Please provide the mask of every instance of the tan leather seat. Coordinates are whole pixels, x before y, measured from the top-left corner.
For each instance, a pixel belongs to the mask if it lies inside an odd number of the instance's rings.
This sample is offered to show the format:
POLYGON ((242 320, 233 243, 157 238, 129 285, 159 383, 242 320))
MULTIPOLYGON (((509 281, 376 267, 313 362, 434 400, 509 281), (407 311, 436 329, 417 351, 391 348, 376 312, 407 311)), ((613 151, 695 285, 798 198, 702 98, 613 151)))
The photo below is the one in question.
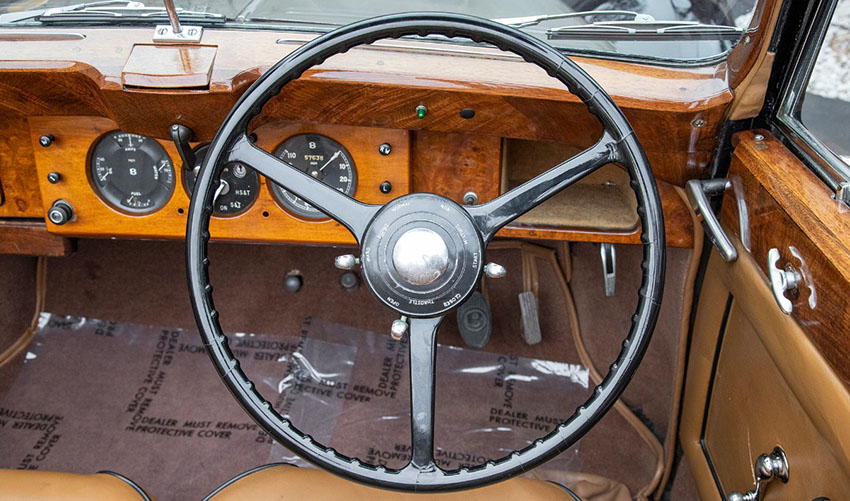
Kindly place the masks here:
POLYGON ((0 501, 64 501, 77 499, 91 501, 131 501, 150 500, 153 499, 134 483, 125 477, 109 472, 93 474, 79 474, 32 470, 18 470, 0 469, 0 501))
POLYGON ((466 501, 510 499, 521 499, 525 501, 573 501, 577 499, 564 488, 549 482, 524 478, 516 478, 493 485, 460 493, 422 494, 404 493, 382 490, 351 482, 326 472, 311 468, 302 468, 286 465, 272 465, 237 477, 213 492, 205 501, 234 501, 238 500, 267 501, 301 500, 320 501, 324 500, 369 501, 391 500, 396 501, 444 501, 462 499, 466 501))

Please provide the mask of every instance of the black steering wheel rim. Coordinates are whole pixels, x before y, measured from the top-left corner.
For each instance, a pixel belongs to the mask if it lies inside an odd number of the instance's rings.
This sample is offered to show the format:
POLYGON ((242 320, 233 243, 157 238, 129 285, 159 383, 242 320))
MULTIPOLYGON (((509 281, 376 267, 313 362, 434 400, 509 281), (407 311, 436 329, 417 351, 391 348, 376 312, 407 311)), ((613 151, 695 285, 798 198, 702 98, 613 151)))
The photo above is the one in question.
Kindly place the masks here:
MULTIPOLYGON (((197 180, 188 215, 187 230, 187 271, 192 308, 209 356, 229 390, 252 418, 282 445, 321 468, 353 480, 378 487, 410 491, 444 491, 476 487, 503 480, 541 464, 570 447, 608 411, 625 388, 639 364, 648 345, 659 312, 665 272, 665 241, 662 208, 648 161, 625 116, 600 86, 574 63, 546 43, 513 28, 485 19, 464 15, 427 12, 389 15, 357 22, 318 37, 287 56, 260 77, 234 106, 213 140, 197 180), (636 310, 628 336, 604 380, 568 420, 526 448, 480 466, 445 471, 430 465, 412 463, 398 470, 367 464, 318 443, 280 416, 246 376, 229 347, 214 306, 208 272, 209 221, 213 211, 212 201, 217 173, 215 166, 232 159, 245 160, 242 154, 257 155, 247 141, 248 123, 283 86, 329 57, 358 45, 410 35, 460 37, 495 45, 543 68, 548 74, 565 84, 602 123, 606 140, 598 143, 596 163, 601 160, 617 162, 628 170, 637 200, 637 210, 642 226, 643 276, 636 310)), ((479 205, 469 210, 471 218, 483 220, 499 217, 502 225, 518 216, 516 204, 537 205, 554 193, 528 192, 506 204, 479 205)), ((360 245, 376 211, 364 211, 340 221, 354 234, 360 245)), ((315 198, 310 201, 334 217, 333 200, 325 202, 315 198)), ((490 241, 498 227, 494 225, 479 233, 483 245, 490 241)), ((298 194, 297 185, 310 180, 292 173, 289 187, 298 194)), ((442 317, 431 319, 434 334, 442 317)), ((414 361, 414 342, 411 338, 411 365, 414 361)), ((357 202, 349 207, 368 207, 357 202)), ((538 178, 544 178, 554 167, 538 178)))

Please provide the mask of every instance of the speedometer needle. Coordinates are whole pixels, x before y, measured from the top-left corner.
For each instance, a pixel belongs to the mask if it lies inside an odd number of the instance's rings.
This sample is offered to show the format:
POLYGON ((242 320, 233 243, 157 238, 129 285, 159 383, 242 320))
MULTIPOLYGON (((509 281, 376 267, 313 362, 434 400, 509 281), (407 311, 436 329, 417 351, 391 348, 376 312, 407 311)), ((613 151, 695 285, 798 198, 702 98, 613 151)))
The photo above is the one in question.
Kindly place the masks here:
POLYGON ((340 155, 341 151, 342 150, 337 150, 332 156, 319 170, 319 172, 321 172, 333 161, 340 155))

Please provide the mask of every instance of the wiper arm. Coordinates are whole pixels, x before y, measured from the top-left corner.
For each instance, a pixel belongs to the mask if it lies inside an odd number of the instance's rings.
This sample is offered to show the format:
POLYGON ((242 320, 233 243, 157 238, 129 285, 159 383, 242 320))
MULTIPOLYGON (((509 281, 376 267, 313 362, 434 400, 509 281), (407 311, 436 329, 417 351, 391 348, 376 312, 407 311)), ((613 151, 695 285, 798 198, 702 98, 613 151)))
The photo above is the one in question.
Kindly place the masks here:
POLYGON ((571 12, 552 14, 546 14, 520 17, 504 18, 497 18, 491 20, 517 28, 522 28, 536 25, 542 22, 552 20, 593 16, 626 16, 630 17, 635 21, 655 21, 653 17, 649 15, 625 10, 592 10, 588 11, 571 12))
MULTIPOLYGON (((143 2, 106 0, 48 9, 35 16, 37 20, 45 24, 67 22, 86 23, 156 21, 167 20, 168 16, 166 9, 159 7, 147 7, 143 2)), ((175 9, 183 22, 214 24, 224 23, 227 19, 224 15, 213 13, 175 9)))
POLYGON ((706 39, 736 41, 744 35, 744 29, 731 26, 706 24, 690 21, 635 21, 601 21, 587 24, 567 26, 546 30, 548 40, 560 40, 569 39, 614 41, 621 40, 702 40, 706 39))

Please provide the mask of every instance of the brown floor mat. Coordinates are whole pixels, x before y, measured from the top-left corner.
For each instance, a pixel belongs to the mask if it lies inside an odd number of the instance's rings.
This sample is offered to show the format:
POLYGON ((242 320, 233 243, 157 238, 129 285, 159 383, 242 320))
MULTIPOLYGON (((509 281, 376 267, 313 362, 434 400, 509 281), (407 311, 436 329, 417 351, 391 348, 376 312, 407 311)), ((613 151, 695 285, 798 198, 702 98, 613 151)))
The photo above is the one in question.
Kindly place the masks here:
MULTIPOLYGON (((87 472, 110 469, 131 477, 160 499, 199 499, 228 478, 248 468, 271 461, 300 461, 270 440, 242 411, 215 375, 196 332, 184 330, 43 314, 40 329, 12 389, 0 402, 0 467, 87 472)), ((407 345, 382 335, 309 317, 295 336, 275 336, 238 333, 231 336, 231 345, 260 390, 305 432, 344 453, 393 467, 403 466, 409 453, 407 345)), ((437 459, 446 469, 502 456, 549 431, 555 422, 569 415, 587 394, 588 371, 579 365, 545 361, 442 346, 438 350, 437 459)), ((546 468, 577 471, 583 467, 581 444, 552 461, 546 468)))
MULTIPOLYGON (((334 257, 353 249, 280 245, 251 245, 216 243, 210 245, 216 305, 226 331, 297 335, 303 317, 308 316, 373 332, 384 340, 394 316, 364 287, 350 293, 338 286, 340 271, 332 267, 334 257), (299 269, 306 279, 303 289, 295 295, 284 291, 282 284, 287 270, 299 269)), ((49 259, 47 310, 141 324, 149 323, 195 329, 186 289, 184 242, 80 239, 74 256, 49 259)), ((543 343, 528 347, 519 334, 521 322, 517 296, 522 290, 521 256, 514 250, 488 250, 487 258, 508 267, 508 277, 487 282, 493 318, 493 338, 482 351, 571 363, 578 361, 562 294, 548 265, 541 263, 539 304, 543 343)), ((617 295, 604 297, 598 245, 577 243, 573 247, 573 287, 584 339, 597 367, 604 370, 613 361, 629 323, 640 278, 640 246, 618 245, 617 295)), ((672 248, 668 249, 667 286, 660 319, 645 359, 625 394, 625 400, 655 424, 654 429, 662 434, 666 428, 680 320, 682 288, 690 251, 672 248)), ((581 470, 622 481, 634 492, 646 485, 654 473, 655 457, 635 431, 615 412, 610 413, 580 442, 581 470)), ((441 328, 437 340, 444 345, 463 346, 452 313, 441 328)), ((221 479, 237 472, 221 471, 221 479)), ((246 467, 258 464, 243 460, 246 467)))

